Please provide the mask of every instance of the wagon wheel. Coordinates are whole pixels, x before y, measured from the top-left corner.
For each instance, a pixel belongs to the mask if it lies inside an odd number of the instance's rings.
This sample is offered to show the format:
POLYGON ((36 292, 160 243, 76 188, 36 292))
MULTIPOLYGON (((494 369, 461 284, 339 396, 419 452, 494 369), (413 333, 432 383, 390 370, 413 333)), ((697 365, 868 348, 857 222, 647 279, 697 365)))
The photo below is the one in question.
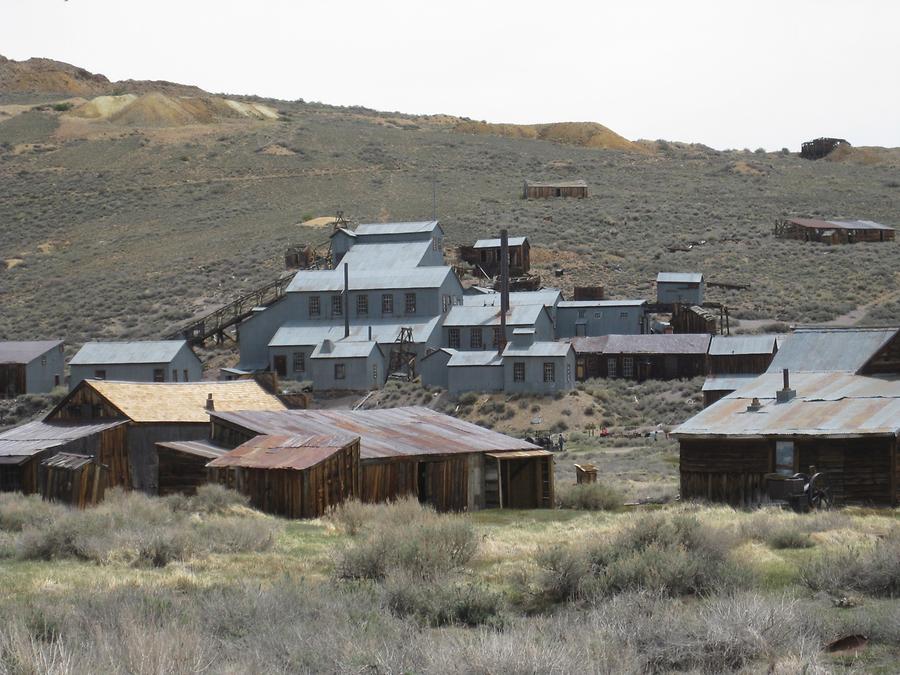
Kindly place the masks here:
POLYGON ((811 476, 808 486, 808 498, 810 508, 814 510, 826 510, 832 508, 833 500, 830 490, 827 486, 822 485, 823 481, 821 472, 811 476))

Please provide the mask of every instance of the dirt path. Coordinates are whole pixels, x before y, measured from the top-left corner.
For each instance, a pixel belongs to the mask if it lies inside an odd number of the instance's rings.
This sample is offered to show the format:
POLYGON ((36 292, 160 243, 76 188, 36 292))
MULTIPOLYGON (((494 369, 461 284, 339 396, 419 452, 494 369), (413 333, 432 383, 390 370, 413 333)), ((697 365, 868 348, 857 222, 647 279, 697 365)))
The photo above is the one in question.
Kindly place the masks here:
POLYGON ((900 300, 900 290, 895 290, 891 291, 886 291, 867 304, 859 306, 853 310, 837 317, 834 319, 823 324, 827 326, 851 326, 860 322, 868 313, 873 307, 896 300, 900 300))

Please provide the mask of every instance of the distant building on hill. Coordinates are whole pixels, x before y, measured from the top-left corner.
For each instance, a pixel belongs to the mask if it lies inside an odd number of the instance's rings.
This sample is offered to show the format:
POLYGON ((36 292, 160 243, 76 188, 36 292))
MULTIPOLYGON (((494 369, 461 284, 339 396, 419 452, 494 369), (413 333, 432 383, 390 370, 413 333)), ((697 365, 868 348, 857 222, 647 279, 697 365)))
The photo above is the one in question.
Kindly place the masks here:
POLYGON ((878 242, 891 241, 895 239, 895 229, 872 221, 864 220, 835 220, 829 221, 816 219, 798 218, 792 218, 776 222, 775 237, 830 244, 849 244, 863 242, 878 242))
POLYGON ((540 199, 566 197, 579 198, 587 198, 589 194, 587 185, 585 181, 580 179, 576 180, 542 181, 524 181, 523 198, 528 199, 540 199))
POLYGON ((702 273, 668 272, 660 272, 657 276, 657 303, 667 305, 677 304, 703 305, 705 284, 702 273))
POLYGON ((46 393, 62 383, 64 372, 64 346, 61 340, 49 341, 12 341, 0 342, 0 398, 13 398, 23 394, 46 393))
POLYGON ((185 340, 167 340, 161 341, 105 342, 87 342, 70 361, 70 389, 74 389, 84 379, 115 380, 137 382, 194 382, 202 379, 202 363, 185 340))

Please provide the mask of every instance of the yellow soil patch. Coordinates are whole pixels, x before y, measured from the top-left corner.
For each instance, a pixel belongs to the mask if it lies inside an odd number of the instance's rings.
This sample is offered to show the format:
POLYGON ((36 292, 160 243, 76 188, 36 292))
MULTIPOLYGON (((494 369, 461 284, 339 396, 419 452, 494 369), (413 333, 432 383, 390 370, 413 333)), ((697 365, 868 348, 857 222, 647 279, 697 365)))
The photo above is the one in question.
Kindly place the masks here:
POLYGON ((16 257, 17 258, 9 258, 4 261, 6 266, 6 270, 12 269, 24 263, 24 259, 16 257))
POLYGON ((139 98, 133 94, 126 94, 118 96, 99 96, 72 110, 70 114, 74 116, 90 119, 105 119, 120 112, 129 105, 139 98))
POLYGON ((29 105, 5 105, 0 107, 0 121, 5 120, 32 109, 33 106, 29 105))
POLYGON ((268 145, 267 145, 259 151, 262 154, 277 156, 286 156, 297 155, 294 151, 278 143, 273 143, 268 145))
POLYGON ((900 163, 900 148, 888 148, 873 146, 866 146, 854 147, 843 145, 836 148, 824 158, 828 161, 866 165, 872 165, 886 163, 900 163))
POLYGON ((560 143, 600 149, 610 149, 644 153, 652 152, 649 148, 628 140, 601 124, 590 122, 568 122, 537 125, 495 124, 472 121, 462 121, 455 126, 454 130, 461 133, 492 135, 539 140, 546 140, 560 143))
POLYGON ((761 167, 743 160, 738 160, 730 164, 728 168, 729 171, 734 174, 752 176, 764 176, 768 175, 768 171, 761 167))
POLYGON ((321 217, 316 217, 302 222, 301 225, 309 227, 324 227, 328 226, 333 225, 336 221, 335 217, 331 216, 323 216, 321 217))
POLYGON ((224 99, 224 103, 230 108, 241 116, 251 118, 274 120, 279 118, 277 111, 270 107, 259 103, 245 103, 228 99, 224 99))
POLYGON ((57 247, 54 242, 46 242, 38 245, 38 250, 43 254, 49 254, 53 252, 57 247))

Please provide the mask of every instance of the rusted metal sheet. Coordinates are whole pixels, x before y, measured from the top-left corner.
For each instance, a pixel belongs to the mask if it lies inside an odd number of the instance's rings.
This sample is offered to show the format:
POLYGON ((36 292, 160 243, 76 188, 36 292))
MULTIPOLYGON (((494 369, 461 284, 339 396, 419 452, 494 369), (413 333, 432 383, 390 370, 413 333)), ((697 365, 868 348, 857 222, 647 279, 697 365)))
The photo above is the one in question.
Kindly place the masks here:
POLYGON ((441 455, 483 452, 540 449, 530 443, 421 407, 403 407, 390 409, 348 411, 344 410, 302 410, 279 412, 214 412, 213 416, 231 424, 249 429, 259 434, 286 435, 330 435, 343 431, 360 437, 361 459, 394 458, 427 455, 441 455))
POLYGON ((542 450, 531 450, 504 452, 494 452, 486 453, 487 456, 495 459, 506 460, 552 456, 551 452, 546 450, 540 449, 542 450))
POLYGON ((334 434, 330 435, 302 435, 298 436, 268 435, 257 436, 229 452, 211 461, 207 466, 211 468, 238 467, 261 469, 281 469, 304 470, 320 463, 343 448, 359 441, 359 437, 348 434, 334 434))

